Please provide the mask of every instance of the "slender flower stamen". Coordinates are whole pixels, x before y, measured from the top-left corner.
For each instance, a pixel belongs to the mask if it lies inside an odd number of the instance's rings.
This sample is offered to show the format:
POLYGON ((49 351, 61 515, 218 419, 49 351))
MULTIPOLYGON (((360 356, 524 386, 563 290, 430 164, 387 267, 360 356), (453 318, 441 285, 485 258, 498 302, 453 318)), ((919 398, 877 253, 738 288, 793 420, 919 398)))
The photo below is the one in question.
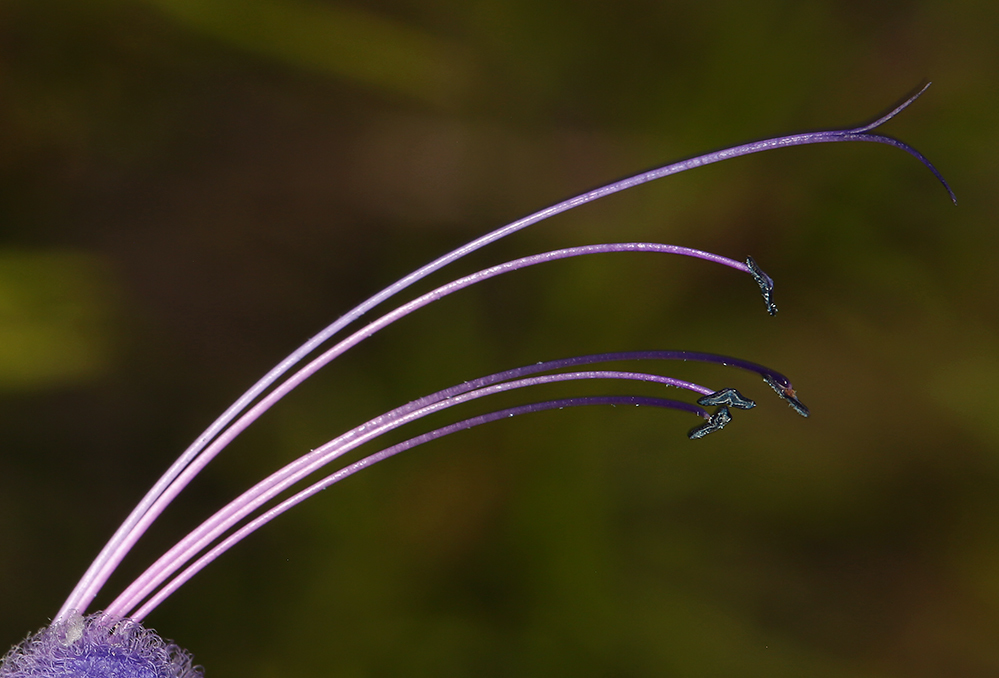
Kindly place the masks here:
POLYGON ((645 252, 686 256, 724 265, 751 274, 752 270, 747 264, 716 254, 686 247, 657 243, 609 243, 560 249, 524 257, 481 270, 445 284, 410 301, 364 326, 322 353, 282 381, 195 454, 160 491, 118 544, 114 559, 106 561, 105 568, 107 575, 121 561, 134 544, 162 512, 199 472, 231 442, 276 403, 310 377, 348 350, 411 313, 458 291, 498 276, 541 264, 581 256, 626 252, 645 252))
POLYGON ((549 383, 587 379, 614 379, 639 380, 687 389, 703 395, 698 404, 706 406, 721 406, 712 416, 702 409, 685 403, 680 406, 705 418, 706 423, 691 430, 687 436, 695 440, 722 428, 732 420, 728 406, 746 409, 754 407, 756 403, 730 388, 713 391, 706 387, 669 377, 644 373, 612 371, 594 371, 548 374, 541 373, 589 364, 615 361, 660 360, 698 361, 733 366, 758 373, 775 383, 791 385, 788 379, 770 368, 727 356, 690 351, 632 351, 580 356, 528 365, 462 383, 416 400, 360 425, 284 467, 259 483, 207 520, 176 545, 134 582, 105 612, 110 619, 125 616, 147 596, 194 557, 255 511, 320 468, 359 446, 403 425, 433 413, 491 394, 549 383))
MULTIPOLYGON (((761 289, 769 313, 776 313, 773 297, 773 281, 749 258, 744 263, 693 250, 671 246, 634 243, 591 246, 592 252, 582 252, 583 248, 573 248, 508 262, 450 283, 390 312, 356 332, 287 377, 297 365, 356 320, 411 285, 472 252, 545 219, 621 191, 658 179, 719 161, 777 148, 819 143, 865 141, 894 146, 912 155, 932 172, 956 204, 954 193, 935 167, 918 151, 898 139, 870 133, 906 108, 926 90, 927 85, 890 111, 867 125, 848 129, 808 132, 755 141, 672 163, 603 186, 563 201, 494 230, 438 258, 383 289, 316 334, 266 374, 207 428, 155 484, 108 542, 63 605, 56 617, 57 624, 85 611, 113 571, 152 522, 204 465, 267 409, 322 366, 368 336, 409 313, 457 289, 524 266, 583 253, 599 253, 643 248, 674 248, 670 252, 704 257, 750 273, 761 289)), ((655 353, 686 356, 672 359, 701 360, 755 371, 800 415, 808 417, 808 409, 800 402, 788 378, 760 365, 722 356, 685 352, 644 352, 648 358, 655 353)), ((441 406, 442 400, 397 410, 370 427, 373 432, 385 426, 399 426, 425 410, 441 406)), ((720 404, 717 412, 707 416, 708 423, 690 432, 691 437, 700 437, 727 424, 730 404, 720 404)), ((453 397, 480 397, 494 387, 509 386, 523 377, 510 377, 514 380, 475 387, 453 397)), ((369 438, 366 429, 340 445, 344 450, 369 438)), ((107 618, 112 619, 122 610, 114 604, 107 618)), ((199 553, 208 543, 193 551, 199 553)), ((643 359, 639 357, 606 359, 643 359)), ((728 396, 716 396, 720 402, 728 396)))
MULTIPOLYGON (((708 426, 712 417, 705 410, 681 401, 639 396, 588 396, 540 402, 508 408, 470 418, 433 430, 374 453, 340 469, 262 513, 228 536, 165 584, 129 617, 140 622, 162 602, 202 569, 245 538, 281 514, 323 490, 361 470, 409 449, 430 442, 459 431, 525 414, 563 408, 596 405, 648 406, 674 409, 691 412, 709 420, 704 426, 708 426)), ((702 437, 711 431, 695 436, 691 434, 702 427, 693 428, 688 437, 702 437)), ((721 429, 722 424, 711 430, 721 429)))
MULTIPOLYGON (((440 411, 493 394, 551 383, 589 379, 639 380, 687 389, 703 395, 719 393, 708 388, 673 378, 643 373, 612 371, 594 371, 538 375, 512 379, 503 377, 518 371, 511 370, 504 373, 462 384, 421 399, 419 407, 410 403, 357 427, 304 455, 255 485, 224 507, 181 540, 133 582, 105 611, 109 619, 129 616, 134 607, 189 561, 241 521, 286 490, 348 452, 401 426, 440 411)), ((711 421, 711 416, 701 407, 681 402, 676 408, 685 409, 711 421)), ((518 368, 526 373, 541 371, 553 363, 567 363, 573 359, 518 368)), ((739 395, 729 396, 744 403, 748 400, 739 395)))

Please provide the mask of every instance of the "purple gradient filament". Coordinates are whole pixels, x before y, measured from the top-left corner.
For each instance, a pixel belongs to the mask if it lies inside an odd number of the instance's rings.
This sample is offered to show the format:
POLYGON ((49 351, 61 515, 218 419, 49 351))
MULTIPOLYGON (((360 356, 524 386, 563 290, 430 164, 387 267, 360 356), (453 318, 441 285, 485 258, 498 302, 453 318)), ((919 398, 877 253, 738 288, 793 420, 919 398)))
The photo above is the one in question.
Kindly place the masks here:
MULTIPOLYGON (((713 393, 711 389, 675 379, 642 373, 593 371, 576 373, 546 375, 498 381, 480 387, 474 386, 461 392, 435 397, 418 407, 406 405, 359 426, 294 461, 262 481, 231 502, 180 541, 138 578, 105 611, 110 619, 128 616, 135 606, 173 573, 241 520, 284 491, 347 452, 394 429, 433 413, 496 393, 562 381, 586 379, 617 379, 640 380, 688 389, 700 394, 713 393)), ((707 412, 698 406, 678 402, 677 409, 685 409, 706 418, 707 412)))
MULTIPOLYGON (((418 281, 466 255, 547 218, 641 184, 715 162, 771 149, 818 143, 865 141, 889 145, 905 151, 925 165, 938 179, 956 204, 956 197, 935 167, 920 153, 901 141, 870 132, 895 116, 922 94, 926 86, 892 110, 868 125, 849 129, 808 132, 746 143, 662 166, 612 183, 558 203, 495 230, 445 254, 375 294, 304 343, 237 399, 168 469, 110 539, 58 612, 54 625, 67 624, 86 609, 122 559, 158 515, 214 456, 273 404, 343 352, 398 319, 453 292, 504 273, 540 263, 587 254, 640 251, 680 254, 705 259, 752 274, 760 285, 772 314, 776 309, 767 293, 773 282, 749 259, 746 263, 688 248, 650 243, 626 243, 584 246, 544 253, 501 264, 455 280, 394 309, 345 338, 286 378, 293 368, 359 318, 418 281)), ((808 416, 787 377, 758 364, 714 354, 674 351, 646 351, 578 357, 510 370, 441 391, 393 410, 350 431, 285 467, 234 501, 195 531, 189 546, 182 541, 129 587, 108 609, 102 623, 114 624, 181 567, 253 511, 329 461, 388 430, 450 406, 504 390, 584 378, 639 379, 689 388, 705 395, 712 390, 652 374, 596 371, 531 377, 536 373, 616 360, 673 359, 711 362, 755 371, 801 414, 808 416)), ((704 418, 708 413, 698 406, 642 396, 590 396, 573 399, 536 403, 463 420, 383 450, 330 476, 338 479, 395 453, 449 433, 507 416, 564 406, 624 403, 646 405, 684 409, 704 418)), ((212 553, 278 507, 272 508, 228 537, 151 597, 137 613, 142 616, 184 582, 188 573, 212 553)))

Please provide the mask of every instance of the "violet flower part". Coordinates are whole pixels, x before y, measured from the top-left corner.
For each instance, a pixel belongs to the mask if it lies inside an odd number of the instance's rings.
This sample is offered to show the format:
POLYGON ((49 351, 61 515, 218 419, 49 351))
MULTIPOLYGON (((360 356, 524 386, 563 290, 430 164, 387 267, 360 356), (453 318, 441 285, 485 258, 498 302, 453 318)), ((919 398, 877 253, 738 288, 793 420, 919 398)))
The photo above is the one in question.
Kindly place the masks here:
POLYGON ((60 622, 55 622, 35 633, 13 648, 0 660, 0 677, 5 678, 203 678, 203 668, 193 665, 192 656, 171 641, 163 639, 134 620, 125 620, 113 625, 102 624, 101 613, 96 613, 87 617, 72 615, 60 622))
MULTIPOLYGON (((735 367, 759 374, 783 399, 786 389, 794 390, 790 380, 780 373, 765 366, 736 358, 717 354, 677 350, 653 350, 649 351, 633 351, 593 354, 541 362, 508 370, 468 381, 420 398, 367 422, 354 430, 372 423, 379 423, 418 408, 492 384, 550 371, 599 363, 623 361, 655 360, 703 362, 735 367)), ((704 396, 709 397, 725 391, 711 392, 705 388, 704 396)), ((354 432, 349 430, 340 438, 345 438, 354 432)), ((728 404, 736 407, 734 398, 728 404)), ((707 407, 720 403, 708 402, 707 407)), ((701 398, 698 402, 703 405, 705 398, 701 398)))
MULTIPOLYGON (((619 352, 586 355, 540 362, 503 371, 464 382, 416 399, 357 426, 339 436, 336 440, 342 444, 373 427, 383 425, 415 410, 490 385, 523 378, 531 375, 569 368, 607 362, 649 360, 694 361, 734 366, 760 374, 773 387, 774 383, 786 384, 789 389, 791 382, 783 375, 767 367, 728 356, 699 352, 658 350, 619 352)), ((696 402, 703 406, 725 405, 742 409, 754 407, 755 403, 732 388, 715 391, 699 385, 673 378, 648 375, 666 385, 687 389, 704 395, 696 402)))
POLYGON ((401 306, 342 340, 287 378, 248 410, 194 457, 159 494, 135 523, 119 544, 115 558, 107 561, 108 575, 152 523, 195 476, 236 437, 272 406, 309 377, 347 350, 401 318, 435 301, 467 287, 500 275, 543 263, 580 256, 621 252, 646 252, 682 255, 714 262, 745 272, 752 272, 746 264, 723 256, 687 247, 656 243, 609 243, 568 248, 532 255, 484 269, 439 287, 401 306))
POLYGON ((785 136, 740 145, 673 163, 629 177, 560 202, 488 233, 432 261, 377 293, 316 334, 277 365, 243 394, 190 445, 143 498, 101 551, 69 596, 56 616, 56 622, 75 612, 85 610, 120 561, 145 529, 140 523, 165 490, 214 438, 257 398, 294 366, 331 337, 376 306, 423 278, 472 252, 542 220, 609 195, 653 180, 726 159, 786 146, 843 141, 870 141, 894 146, 908 152, 927 167, 944 186, 956 204, 956 197, 936 168, 919 152, 900 141, 868 132, 886 122, 903 110, 926 90, 928 84, 887 114, 867 125, 847 130, 816 132, 785 136))
POLYGON ((450 434, 484 424, 524 414, 554 409, 593 405, 620 405, 653 406, 691 412, 709 420, 711 416, 702 408, 681 401, 639 396, 586 396, 540 402, 508 408, 470 418, 433 430, 372 454, 341 469, 304 489, 264 512, 224 539, 168 582, 144 603, 130 618, 140 622, 156 607, 208 564, 258 529, 286 511, 321 491, 357 472, 404 451, 450 434))
MULTIPOLYGON (((595 363, 628 360, 689 360, 737 367, 760 374, 776 391, 777 386, 794 393, 790 380, 778 372, 762 365, 724 355, 687 351, 629 351, 579 356, 529 365, 473 380, 451 387, 404 405, 354 428, 281 469, 259 483, 212 516, 159 559, 106 609, 108 617, 124 616, 169 576, 225 532, 262 505, 319 468, 358 446, 393 429, 439 410, 493 393, 545 383, 587 378, 638 378, 688 389, 706 395, 720 394, 705 387, 658 375, 616 372, 569 373, 523 378, 527 375, 595 363)), ((803 416, 808 416, 806 407, 796 400, 801 407, 796 410, 803 416)), ((722 424, 702 431, 702 435, 721 428, 722 424)))
MULTIPOLYGON (((375 427, 368 422, 300 457, 258 483, 221 509, 182 539, 144 572, 106 608, 105 614, 109 621, 128 616, 132 609, 172 574, 241 520, 284 491, 342 455, 387 432, 428 415, 473 400, 497 393, 544 384, 585 379, 613 379, 638 380, 685 388, 701 394, 713 392, 705 387, 658 375, 629 372, 590 371, 536 376, 494 384, 442 399, 422 407, 388 419, 375 427)), ((707 417, 706 411, 699 406, 684 404, 683 408, 707 417)))

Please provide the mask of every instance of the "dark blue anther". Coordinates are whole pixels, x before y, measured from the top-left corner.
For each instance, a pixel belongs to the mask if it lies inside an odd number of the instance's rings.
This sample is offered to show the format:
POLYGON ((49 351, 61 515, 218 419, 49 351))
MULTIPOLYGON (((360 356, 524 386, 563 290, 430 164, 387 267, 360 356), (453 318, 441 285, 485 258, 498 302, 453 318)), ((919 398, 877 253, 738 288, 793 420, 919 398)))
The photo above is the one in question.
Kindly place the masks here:
POLYGON ((706 395, 697 400, 698 404, 706 407, 713 406, 723 406, 732 407, 740 409, 751 409, 757 405, 754 401, 744 396, 734 388, 725 388, 708 395, 706 395))
POLYGON ((762 374, 764 381, 784 400, 799 414, 804 417, 809 417, 809 409, 797 398, 794 390, 789 383, 781 383, 770 374, 762 374))
POLYGON ((772 278, 768 275, 759 267, 751 256, 747 256, 745 263, 749 269, 749 271, 759 286, 762 294, 769 314, 773 316, 777 314, 778 310, 773 298, 773 290, 774 284, 772 278))
POLYGON ((716 410, 705 423, 692 429, 688 433, 688 438, 692 440, 702 438, 707 435, 723 428, 732 420, 732 418, 728 408, 723 406, 716 410))

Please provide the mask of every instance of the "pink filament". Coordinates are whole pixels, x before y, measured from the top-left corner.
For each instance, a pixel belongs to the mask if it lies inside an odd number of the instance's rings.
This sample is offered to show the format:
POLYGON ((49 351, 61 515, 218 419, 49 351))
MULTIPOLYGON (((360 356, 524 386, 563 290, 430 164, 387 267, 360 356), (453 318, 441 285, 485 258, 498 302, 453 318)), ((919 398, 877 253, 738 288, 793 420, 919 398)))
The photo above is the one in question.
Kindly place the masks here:
POLYGON ((246 537, 281 514, 319 492, 355 473, 401 452, 452 433, 513 416, 550 409, 599 404, 673 407, 686 404, 664 399, 629 396, 592 396, 534 403, 506 409, 467 419, 434 430, 374 453, 335 472, 262 513, 223 540, 162 587, 141 606, 130 618, 141 621, 163 601, 207 565, 246 537))
POLYGON ((200 435, 156 483, 107 543, 63 605, 56 617, 57 622, 76 612, 82 613, 135 542, 188 480, 181 477, 184 472, 201 453, 238 415, 293 367, 326 341, 379 304, 432 273, 476 250, 540 221, 614 193, 660 178, 718 161, 781 147, 818 143, 849 141, 867 141, 895 146, 913 155, 937 177, 956 204, 956 197, 935 167, 915 149, 895 139, 868 133, 902 111, 925 91, 927 85, 887 114, 867 125, 847 130, 812 132, 778 137, 739 145, 667 165, 623 179, 563 201, 488 233, 442 256, 392 284, 353 309, 310 339, 276 366, 246 392, 200 435))
MULTIPOLYGON (((349 451, 394 429, 433 413, 492 394, 543 384, 584 379, 618 379, 646 381, 684 388, 703 395, 714 392, 708 388, 663 376, 628 372, 591 371, 537 376, 494 384, 437 400, 415 410, 405 406, 359 426, 297 459, 257 484, 221 509, 180 541, 133 582, 104 612, 109 619, 125 617, 144 598, 188 561, 240 521, 285 490, 349 451)), ((677 403, 695 412, 706 414, 702 408, 684 403, 677 403)))

